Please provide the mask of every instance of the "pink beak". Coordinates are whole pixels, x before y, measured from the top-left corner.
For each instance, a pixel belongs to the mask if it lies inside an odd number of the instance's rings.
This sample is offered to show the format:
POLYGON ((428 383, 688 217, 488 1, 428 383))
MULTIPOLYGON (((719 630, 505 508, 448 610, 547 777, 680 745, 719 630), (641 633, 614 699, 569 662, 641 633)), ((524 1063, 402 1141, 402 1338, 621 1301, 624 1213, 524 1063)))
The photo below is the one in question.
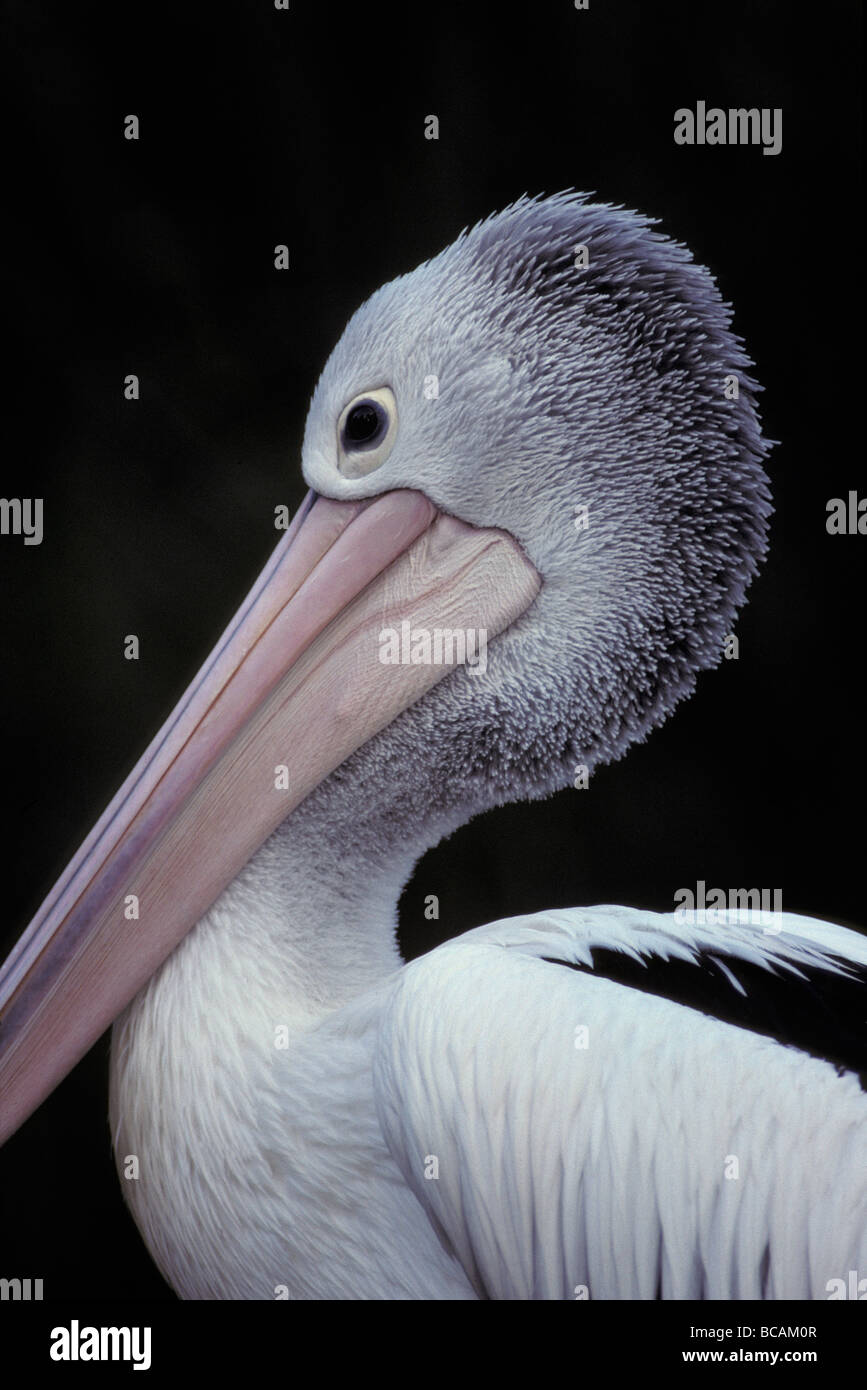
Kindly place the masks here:
POLYGON ((281 822, 320 781, 449 672, 449 664, 386 665, 380 660, 380 632, 410 619, 414 628, 481 629, 492 639, 524 612, 539 591, 539 575, 506 533, 475 529, 439 512, 420 492, 395 491, 364 502, 340 503, 309 495, 250 594, 186 693, 54 887, 0 971, 0 1143, 6 1140, 74 1066, 281 822))

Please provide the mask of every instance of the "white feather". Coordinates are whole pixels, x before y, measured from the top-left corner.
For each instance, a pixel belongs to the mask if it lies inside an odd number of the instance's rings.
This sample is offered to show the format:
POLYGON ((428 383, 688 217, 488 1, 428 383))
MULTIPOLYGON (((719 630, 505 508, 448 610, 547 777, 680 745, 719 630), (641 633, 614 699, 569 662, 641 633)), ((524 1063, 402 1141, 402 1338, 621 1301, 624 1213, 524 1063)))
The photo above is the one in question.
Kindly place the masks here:
POLYGON ((784 970, 815 963, 827 952, 864 962, 865 940, 841 927, 785 914, 781 936, 767 936, 743 918, 724 927, 685 928, 672 918, 623 908, 552 912, 504 921, 468 934, 406 967, 382 1024, 376 1060, 377 1099, 384 1133, 408 1183, 452 1245, 480 1292, 496 1298, 566 1298, 581 1284, 596 1298, 691 1298, 826 1298, 826 1284, 867 1261, 867 1100, 855 1077, 793 1048, 653 995, 542 962, 545 955, 587 963, 593 946, 677 956, 704 947, 784 970), (424 1180, 423 1157, 439 1155, 439 1178, 424 1180), (574 1027, 589 1026, 589 1047, 574 1048, 574 1027), (512 1208, 517 1191, 522 1222, 519 1233, 512 1208))

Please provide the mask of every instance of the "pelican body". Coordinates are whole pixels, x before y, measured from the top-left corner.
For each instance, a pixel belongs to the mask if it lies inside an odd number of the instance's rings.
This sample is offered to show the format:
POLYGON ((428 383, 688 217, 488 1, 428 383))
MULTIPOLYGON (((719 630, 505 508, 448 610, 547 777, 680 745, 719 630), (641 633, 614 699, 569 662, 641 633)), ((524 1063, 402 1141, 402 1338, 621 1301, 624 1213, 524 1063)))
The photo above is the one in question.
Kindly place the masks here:
POLYGON ((867 942, 855 931, 790 914, 659 914, 612 906, 551 911, 492 923, 404 965, 396 944, 397 900, 420 855, 483 809, 570 786, 577 764, 590 773, 648 735, 716 662, 765 550, 770 503, 751 367, 712 277, 642 216, 572 194, 520 201, 470 230, 434 259, 376 292, 352 317, 313 393, 301 456, 309 497, 201 672, 78 853, 0 973, 0 1138, 11 1133, 112 1021, 111 1128, 124 1194, 152 1256, 178 1295, 190 1299, 821 1298, 850 1270, 867 1269, 867 1060, 864 1043, 867 942))

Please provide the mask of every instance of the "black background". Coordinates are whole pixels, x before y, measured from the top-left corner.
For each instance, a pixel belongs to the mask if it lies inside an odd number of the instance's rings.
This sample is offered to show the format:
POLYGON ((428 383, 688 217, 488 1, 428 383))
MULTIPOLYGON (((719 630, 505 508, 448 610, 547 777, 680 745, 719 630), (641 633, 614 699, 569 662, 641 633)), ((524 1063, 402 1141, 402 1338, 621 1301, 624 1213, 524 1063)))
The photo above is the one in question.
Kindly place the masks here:
MULTIPOLYGON (((577 187, 652 214, 716 273, 761 380, 775 507, 770 554, 738 626, 741 658, 701 678, 697 695, 645 744, 593 778, 592 789, 484 816, 423 859, 401 903, 402 941, 409 955, 495 917, 556 905, 613 901, 671 911, 676 887, 695 884, 781 887, 785 909, 862 925, 863 651, 861 621, 864 539, 826 535, 826 500, 863 487, 860 4, 597 0, 582 14, 567 0, 539 0, 531 6, 443 4, 385 7, 249 0, 234 5, 48 6, 21 0, 7 8, 5 202, 7 387, 3 496, 45 498, 44 544, 0 537, 3 767, 2 948, 9 947, 202 660, 274 545, 273 505, 300 501, 299 453, 306 407, 318 373, 350 312, 377 286, 441 249, 460 229, 522 194, 577 187), (673 111, 696 103, 783 108, 783 150, 674 146, 673 111), (141 401, 124 401, 123 376, 141 376, 141 401), (123 635, 140 635, 141 660, 123 660, 123 635), (439 894, 440 922, 423 921, 423 898, 439 894), (274 271, 273 247, 289 244, 290 271, 274 271), (123 139, 125 114, 140 116, 141 140, 123 139), (440 116, 440 140, 423 139, 426 114, 440 116)), ((44 1278, 46 1298, 171 1298, 125 1212, 109 1152, 106 1036, 0 1155, 0 1275, 44 1278)))

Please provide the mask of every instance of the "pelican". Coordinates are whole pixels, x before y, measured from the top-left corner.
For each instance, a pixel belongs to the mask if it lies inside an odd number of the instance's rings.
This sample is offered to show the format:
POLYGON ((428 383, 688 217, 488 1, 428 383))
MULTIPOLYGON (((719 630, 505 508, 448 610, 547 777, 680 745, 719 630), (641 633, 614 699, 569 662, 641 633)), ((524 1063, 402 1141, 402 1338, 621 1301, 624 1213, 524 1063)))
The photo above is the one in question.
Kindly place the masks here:
POLYGON ((783 1299, 828 1297, 833 1282, 867 1269, 867 1101, 863 1089, 867 941, 852 930, 785 912, 770 926, 746 911, 665 915, 613 906, 553 910, 491 923, 404 965, 396 948, 396 902, 419 856, 474 815, 513 800, 543 797, 618 757, 662 722, 716 662, 764 553, 771 508, 751 365, 712 276, 644 216, 570 192, 520 200, 468 230, 435 258, 377 291, 352 317, 314 389, 301 454, 309 496, 208 661, 46 900, 0 974, 2 1138, 12 1133, 113 1021, 110 1111, 118 1174, 141 1236, 171 1287, 184 1299, 783 1299))

